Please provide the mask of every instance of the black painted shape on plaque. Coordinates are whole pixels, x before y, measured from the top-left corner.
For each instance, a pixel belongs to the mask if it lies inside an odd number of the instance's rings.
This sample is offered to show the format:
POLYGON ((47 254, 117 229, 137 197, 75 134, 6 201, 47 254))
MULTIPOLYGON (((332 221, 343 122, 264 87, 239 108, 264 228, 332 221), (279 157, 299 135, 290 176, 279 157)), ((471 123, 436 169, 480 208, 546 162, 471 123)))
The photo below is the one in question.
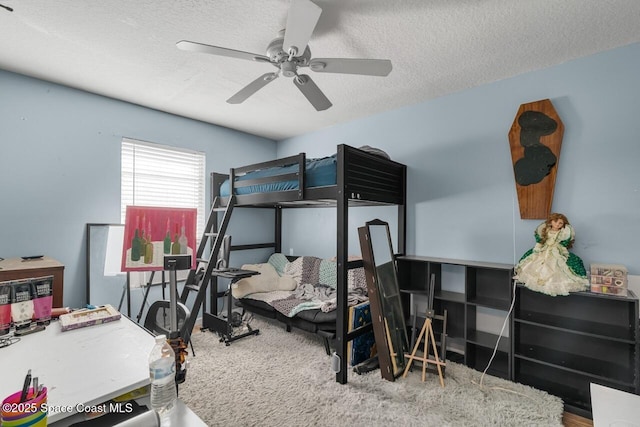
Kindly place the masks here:
POLYGON ((557 158, 553 152, 546 146, 539 141, 542 136, 553 134, 557 129, 557 122, 553 119, 542 112, 534 111, 524 111, 517 120, 520 126, 520 143, 524 148, 524 156, 514 164, 514 171, 516 182, 520 185, 525 186, 538 183, 544 179, 550 172, 552 167, 556 164, 557 158))

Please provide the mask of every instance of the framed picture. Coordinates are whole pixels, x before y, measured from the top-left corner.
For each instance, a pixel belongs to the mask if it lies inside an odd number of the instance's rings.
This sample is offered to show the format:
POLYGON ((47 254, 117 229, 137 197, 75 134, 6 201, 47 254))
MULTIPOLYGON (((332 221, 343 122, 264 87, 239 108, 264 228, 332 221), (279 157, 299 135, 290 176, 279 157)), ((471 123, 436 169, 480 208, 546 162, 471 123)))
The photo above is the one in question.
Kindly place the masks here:
POLYGON ((122 272, 139 271, 157 271, 164 270, 164 255, 191 255, 191 269, 196 269, 196 230, 197 210, 193 208, 175 208, 127 206, 126 213, 121 268, 122 272))
MULTIPOLYGON (((355 338, 347 343, 349 358, 349 362, 350 366, 355 366, 375 356, 376 354, 374 331, 370 331, 355 338)), ((349 316, 348 324, 350 332, 358 328, 371 323, 371 313, 369 300, 353 306, 349 307, 349 316)))

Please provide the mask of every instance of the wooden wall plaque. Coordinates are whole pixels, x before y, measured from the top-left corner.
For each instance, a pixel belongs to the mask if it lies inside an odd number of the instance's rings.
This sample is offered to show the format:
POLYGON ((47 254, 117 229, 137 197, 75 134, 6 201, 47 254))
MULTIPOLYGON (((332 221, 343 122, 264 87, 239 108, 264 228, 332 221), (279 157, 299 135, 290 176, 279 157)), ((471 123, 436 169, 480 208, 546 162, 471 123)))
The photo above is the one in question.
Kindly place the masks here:
POLYGON ((551 212, 551 208, 564 128, 563 124, 549 99, 545 99, 520 105, 508 135, 509 140, 521 219, 546 219, 551 212))

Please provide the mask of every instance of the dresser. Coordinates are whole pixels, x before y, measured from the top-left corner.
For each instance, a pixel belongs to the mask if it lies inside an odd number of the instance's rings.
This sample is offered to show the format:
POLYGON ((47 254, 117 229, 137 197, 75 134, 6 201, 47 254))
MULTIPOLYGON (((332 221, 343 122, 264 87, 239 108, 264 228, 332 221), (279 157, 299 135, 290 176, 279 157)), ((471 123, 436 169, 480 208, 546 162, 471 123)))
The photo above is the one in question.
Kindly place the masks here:
POLYGON ((64 265, 54 259, 45 256, 41 258, 32 260, 24 260, 21 258, 13 258, 0 261, 0 282, 14 280, 47 276, 53 276, 53 307, 63 307, 63 291, 64 265))

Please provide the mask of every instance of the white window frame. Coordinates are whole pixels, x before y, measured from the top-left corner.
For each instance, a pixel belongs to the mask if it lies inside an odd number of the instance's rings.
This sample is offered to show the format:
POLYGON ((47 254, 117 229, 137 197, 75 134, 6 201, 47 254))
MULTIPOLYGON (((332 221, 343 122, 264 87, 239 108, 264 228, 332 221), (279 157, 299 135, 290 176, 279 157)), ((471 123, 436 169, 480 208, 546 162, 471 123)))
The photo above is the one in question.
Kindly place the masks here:
POLYGON ((202 152, 143 141, 124 137, 121 144, 121 222, 125 224, 126 209, 127 205, 160 207, 197 208, 197 223, 196 236, 198 243, 203 234, 205 225, 205 202, 206 180, 205 176, 206 154, 202 152))

